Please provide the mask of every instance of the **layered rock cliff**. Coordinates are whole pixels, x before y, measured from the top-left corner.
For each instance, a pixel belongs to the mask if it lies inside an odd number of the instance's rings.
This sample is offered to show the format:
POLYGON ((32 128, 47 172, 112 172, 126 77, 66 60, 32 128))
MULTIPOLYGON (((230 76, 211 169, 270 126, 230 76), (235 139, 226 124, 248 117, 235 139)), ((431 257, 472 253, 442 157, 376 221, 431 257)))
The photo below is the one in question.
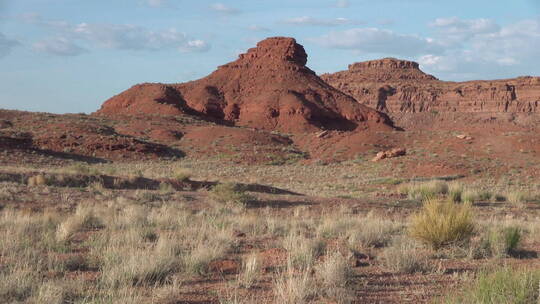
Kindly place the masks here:
POLYGON ((441 81, 436 78, 421 71, 417 62, 386 58, 380 60, 376 60, 352 64, 347 71, 321 75, 321 78, 336 88, 350 95, 361 103, 387 113, 436 111, 441 112, 540 112, 540 77, 522 77, 511 79, 484 81, 452 82, 441 81))

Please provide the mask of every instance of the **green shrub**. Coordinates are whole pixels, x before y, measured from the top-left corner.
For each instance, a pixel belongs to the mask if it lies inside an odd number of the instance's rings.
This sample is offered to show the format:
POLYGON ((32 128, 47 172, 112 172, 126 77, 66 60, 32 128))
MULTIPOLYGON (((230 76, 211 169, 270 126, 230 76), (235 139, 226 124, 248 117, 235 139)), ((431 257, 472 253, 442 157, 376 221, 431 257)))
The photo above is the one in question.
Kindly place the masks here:
POLYGON ((448 200, 431 199, 425 202, 421 211, 413 215, 409 229, 409 234, 413 237, 423 242, 436 249, 449 245, 463 243, 469 239, 474 231, 474 227, 472 210, 470 204, 457 204, 448 200))
POLYGON ((538 303, 540 299, 539 295, 540 275, 540 271, 519 270, 515 270, 508 268, 504 268, 491 272, 481 272, 471 287, 465 290, 463 294, 456 296, 449 296, 444 299, 442 303, 469 304, 498 304, 502 303, 523 304, 531 304, 538 303))
POLYGON ((235 183, 225 183, 214 186, 210 192, 210 197, 215 201, 222 203, 226 203, 231 202, 237 204, 246 205, 250 201, 254 199, 252 196, 246 193, 244 188, 240 185, 235 183))
POLYGON ((488 233, 487 242, 487 247, 491 256, 500 257, 504 257, 516 251, 519 245, 522 238, 522 232, 519 227, 511 226, 500 228, 491 231, 488 233))

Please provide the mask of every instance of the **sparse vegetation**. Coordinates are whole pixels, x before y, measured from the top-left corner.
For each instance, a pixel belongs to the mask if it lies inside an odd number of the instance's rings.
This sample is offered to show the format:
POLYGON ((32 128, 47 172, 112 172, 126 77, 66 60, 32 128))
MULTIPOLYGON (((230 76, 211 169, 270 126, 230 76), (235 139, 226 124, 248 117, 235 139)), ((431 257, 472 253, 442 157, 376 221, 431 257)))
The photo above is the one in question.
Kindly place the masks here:
POLYGON ((448 184, 442 181, 433 180, 435 181, 420 183, 414 183, 406 185, 400 188, 400 192, 407 194, 409 199, 417 200, 421 200, 421 201, 435 198, 448 193, 449 189, 448 184))
MULTIPOLYGON (((397 185, 393 182, 364 177, 356 172, 340 173, 330 165, 318 167, 325 174, 339 175, 343 183, 309 185, 330 196, 337 192, 348 195, 342 199, 283 194, 263 186, 251 186, 259 177, 240 179, 242 184, 231 183, 219 184, 209 191, 176 191, 176 181, 158 182, 170 179, 175 165, 156 170, 142 165, 111 170, 107 165, 88 165, 90 170, 125 172, 141 179, 135 183, 115 183, 114 187, 104 188, 104 180, 39 171, 52 182, 46 187, 27 187, 28 174, 15 183, 11 177, 1 184, 0 200, 8 200, 8 205, 0 210, 0 302, 13 303, 145 303, 170 304, 192 299, 225 303, 255 303, 259 301, 293 303, 352 303, 360 294, 375 298, 379 292, 387 294, 390 303, 417 296, 427 299, 440 296, 447 288, 475 277, 489 259, 497 258, 496 263, 522 263, 534 269, 539 231, 536 209, 513 208, 511 204, 495 203, 493 193, 503 193, 507 185, 491 189, 485 185, 459 183, 442 180, 397 185), (53 198, 54 208, 27 208, 27 202, 38 201, 45 197, 53 198), (150 189, 136 188, 142 180, 148 180, 147 173, 157 179, 150 189), (425 287, 421 290, 401 284, 404 277, 425 287), (262 190, 254 201, 247 189, 262 190), (411 196, 394 196, 398 188, 411 196), (456 263, 467 271, 454 271, 456 263), (412 215, 407 222, 403 214, 412 215)), ((261 175, 288 174, 277 167, 261 166, 261 175)), ((291 188, 299 187, 296 179, 290 179, 291 188)), ((457 303, 456 298, 446 297, 447 303, 457 303)), ((360 165, 380 166, 367 162, 360 165)), ((519 289, 518 285, 503 287, 519 289)), ((307 170, 299 164, 297 170, 307 170)))

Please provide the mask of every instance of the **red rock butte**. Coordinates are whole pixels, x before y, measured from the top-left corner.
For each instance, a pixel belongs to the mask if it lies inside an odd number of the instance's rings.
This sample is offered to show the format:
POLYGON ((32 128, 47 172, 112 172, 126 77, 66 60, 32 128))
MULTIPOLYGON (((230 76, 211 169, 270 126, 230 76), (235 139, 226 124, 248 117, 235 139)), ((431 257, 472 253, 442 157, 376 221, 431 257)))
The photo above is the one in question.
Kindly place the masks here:
POLYGON ((157 114, 166 115, 193 114, 242 126, 296 133, 317 131, 322 129, 335 130, 350 130, 370 127, 391 128, 392 122, 386 115, 359 103, 353 98, 329 85, 306 66, 307 55, 303 47, 292 38, 274 37, 259 42, 255 48, 250 49, 235 61, 221 66, 207 77, 194 81, 178 84, 145 84, 137 85, 106 101, 97 113, 99 115, 110 115, 157 114))
POLYGON ((336 88, 352 96, 359 102, 389 114, 407 112, 424 112, 428 111, 449 112, 540 112, 540 77, 522 77, 510 79, 486 81, 450 82, 442 81, 421 71, 417 62, 386 58, 380 60, 376 60, 351 64, 348 70, 330 74, 321 75, 321 78, 336 88))

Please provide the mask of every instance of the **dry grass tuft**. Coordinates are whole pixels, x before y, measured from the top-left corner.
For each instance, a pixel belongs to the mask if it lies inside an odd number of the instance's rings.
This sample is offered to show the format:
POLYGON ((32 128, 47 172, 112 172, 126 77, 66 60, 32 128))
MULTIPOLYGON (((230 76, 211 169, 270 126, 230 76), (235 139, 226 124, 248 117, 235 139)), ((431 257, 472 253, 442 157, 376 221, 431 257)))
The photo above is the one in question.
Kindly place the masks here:
POLYGON ((444 246, 455 244, 461 244, 468 240, 472 235, 474 231, 474 227, 472 209, 470 204, 457 204, 448 200, 431 199, 425 202, 422 209, 412 217, 409 229, 409 234, 413 237, 429 245, 434 249, 438 249, 444 246))
POLYGON ((322 263, 316 266, 316 272, 320 286, 319 291, 320 295, 331 300, 336 303, 350 303, 354 297, 353 291, 350 285, 352 281, 354 273, 350 265, 350 260, 338 252, 334 252, 333 254, 327 255, 322 263))
POLYGON ((241 272, 238 274, 237 281, 240 286, 246 288, 250 288, 254 286, 260 277, 262 272, 262 266, 257 254, 251 254, 244 259, 241 272))
POLYGON ((362 248, 375 247, 383 247, 387 245, 395 233, 402 229, 402 225, 390 220, 378 218, 369 214, 368 216, 359 218, 357 226, 348 232, 348 243, 352 250, 358 250, 362 248))
POLYGON ((422 183, 414 183, 405 185, 400 188, 400 192, 408 195, 408 198, 414 200, 419 200, 421 201, 435 198, 439 196, 447 194, 449 190, 448 184, 444 182, 435 180, 435 181, 426 182, 422 183))
POLYGON ((302 268, 297 272, 290 262, 284 271, 278 274, 274 281, 274 294, 276 299, 276 303, 293 304, 301 304, 308 303, 317 296, 317 292, 316 285, 311 274, 311 268, 302 268))
POLYGON ((524 207, 524 204, 527 200, 527 193, 521 190, 515 190, 513 191, 507 191, 505 194, 506 200, 515 207, 522 208, 524 207))
POLYGON ((192 177, 192 173, 190 170, 182 168, 179 168, 175 170, 173 174, 174 179, 175 179, 182 182, 187 181, 192 177))
POLYGON ((286 236, 283 240, 283 248, 287 250, 289 259, 292 265, 305 268, 310 267, 315 263, 316 259, 322 255, 324 251, 326 244, 321 240, 317 238, 309 238, 297 232, 293 231, 286 236))
POLYGON ((408 274, 420 272, 421 273, 427 272, 430 268, 427 257, 419 252, 418 246, 413 242, 403 237, 394 240, 391 246, 385 249, 382 253, 380 257, 385 267, 394 272, 403 273, 408 273, 408 274))
POLYGON ((69 239, 76 233, 83 230, 99 229, 104 227, 103 221, 97 214, 94 207, 88 207, 81 205, 79 205, 76 210, 75 214, 71 216, 57 227, 56 234, 57 240, 61 241, 65 241, 69 239))
POLYGON ((34 176, 30 177, 29 177, 27 182, 28 186, 43 186, 47 185, 47 180, 44 175, 40 174, 34 176))

